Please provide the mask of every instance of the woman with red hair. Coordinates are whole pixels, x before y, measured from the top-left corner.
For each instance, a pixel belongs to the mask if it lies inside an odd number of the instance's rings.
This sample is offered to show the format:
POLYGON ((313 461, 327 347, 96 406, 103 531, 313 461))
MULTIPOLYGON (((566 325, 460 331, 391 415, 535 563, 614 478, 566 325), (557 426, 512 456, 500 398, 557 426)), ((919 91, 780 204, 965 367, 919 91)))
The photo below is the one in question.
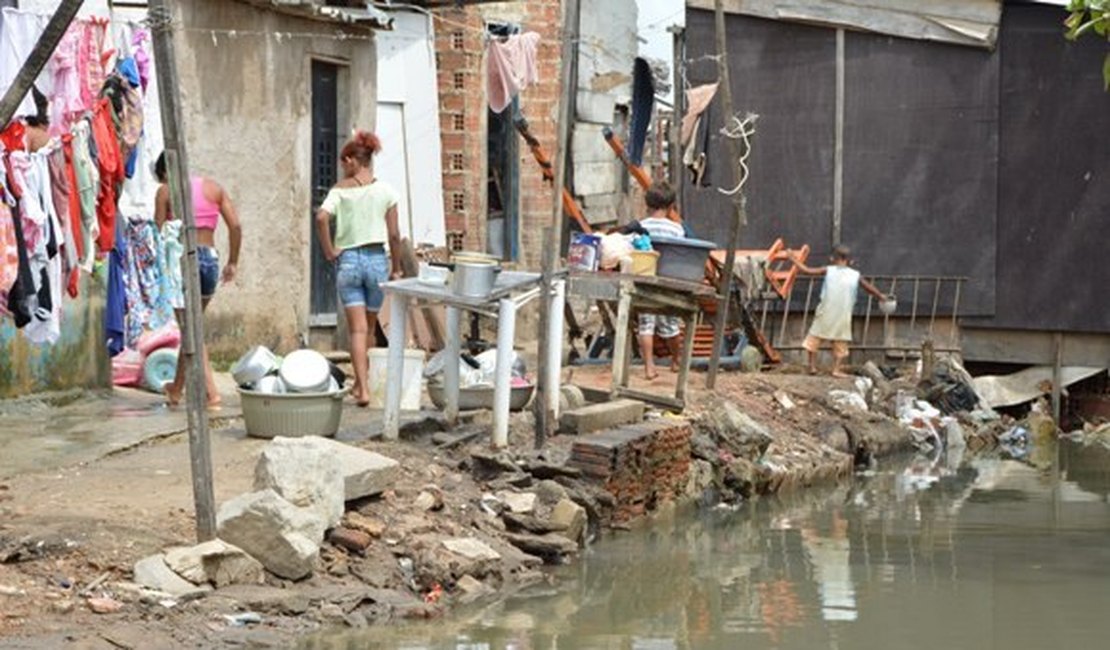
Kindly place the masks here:
POLYGON ((399 252, 401 244, 398 223, 397 192, 390 186, 373 175, 373 156, 382 148, 379 139, 372 133, 360 131, 342 148, 340 162, 344 177, 329 192, 316 216, 317 231, 324 255, 330 261, 337 261, 337 291, 346 313, 350 337, 351 359, 355 376, 353 395, 359 406, 369 405, 368 368, 368 348, 370 336, 377 324, 377 314, 384 299, 380 284, 401 275, 399 252), (330 225, 333 218, 336 222, 335 237, 333 242, 330 225))

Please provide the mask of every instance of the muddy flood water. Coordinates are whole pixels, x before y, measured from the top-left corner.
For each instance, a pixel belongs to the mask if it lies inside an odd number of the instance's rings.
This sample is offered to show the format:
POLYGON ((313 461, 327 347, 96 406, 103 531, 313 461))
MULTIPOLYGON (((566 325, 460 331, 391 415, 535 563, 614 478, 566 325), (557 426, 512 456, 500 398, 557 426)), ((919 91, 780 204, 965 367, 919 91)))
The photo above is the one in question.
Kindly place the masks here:
POLYGON ((1110 625, 1110 451, 1064 443, 1057 449, 1035 451, 1027 462, 1008 459, 920 458, 891 463, 848 484, 753 502, 736 510, 716 509, 674 513, 636 531, 605 537, 572 566, 558 568, 559 585, 532 589, 501 602, 460 611, 441 621, 402 628, 335 632, 304 639, 298 647, 307 650, 333 650, 363 648, 481 650, 521 650, 567 648, 629 650, 772 648, 803 649, 995 648, 1009 650, 1107 647, 1110 625))

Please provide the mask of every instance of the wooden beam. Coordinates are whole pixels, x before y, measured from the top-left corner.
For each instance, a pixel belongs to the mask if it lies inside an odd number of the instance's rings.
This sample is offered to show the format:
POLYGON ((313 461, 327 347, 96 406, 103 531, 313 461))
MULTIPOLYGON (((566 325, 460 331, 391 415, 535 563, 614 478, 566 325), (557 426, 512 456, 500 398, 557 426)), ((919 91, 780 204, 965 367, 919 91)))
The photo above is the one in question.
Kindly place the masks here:
MULTIPOLYGON (((539 326, 538 333, 540 363, 545 363, 550 356, 550 345, 561 345, 561 339, 553 342, 548 335, 549 322, 552 317, 550 313, 550 296, 554 288, 554 279, 560 249, 563 215, 562 190, 565 184, 569 145, 570 123, 573 118, 571 106, 577 90, 573 81, 574 63, 577 53, 579 28, 580 0, 568 0, 564 4, 562 31, 560 90, 562 94, 559 102, 554 160, 553 201, 551 224, 544 231, 544 243, 539 326)), ((540 368, 537 377, 535 448, 542 448, 548 436, 553 435, 556 424, 554 413, 550 408, 550 392, 559 389, 546 381, 544 368, 540 368)))
POLYGON ((173 16, 168 0, 151 0, 149 4, 149 20, 159 81, 158 87, 164 136, 164 148, 170 185, 172 212, 184 221, 185 251, 182 264, 185 304, 185 328, 180 361, 186 363, 187 413, 191 469, 198 541, 203 542, 216 538, 216 519, 211 452, 206 405, 207 399, 203 363, 204 334, 197 254, 196 226, 189 181, 189 169, 184 138, 185 131, 178 92, 180 82, 177 73, 173 37, 173 16))
POLYGON ((47 24, 45 29, 0 102, 0 128, 6 126, 15 115, 16 111, 51 57, 82 5, 84 0, 63 0, 47 24))
MULTIPOLYGON (((733 200, 734 218, 731 225, 727 253, 719 289, 713 348, 707 375, 707 388, 714 389, 719 367, 734 275, 735 254, 740 245, 741 234, 747 220, 745 209, 745 198, 742 191, 737 193, 733 200)), ((722 0, 715 0, 716 43, 719 81, 724 105, 723 124, 728 129, 734 114, 734 108, 727 50, 727 36, 725 15, 722 0)), ((741 152, 734 138, 725 137, 733 170, 733 182, 739 184, 743 177, 743 172, 740 162, 741 152)))

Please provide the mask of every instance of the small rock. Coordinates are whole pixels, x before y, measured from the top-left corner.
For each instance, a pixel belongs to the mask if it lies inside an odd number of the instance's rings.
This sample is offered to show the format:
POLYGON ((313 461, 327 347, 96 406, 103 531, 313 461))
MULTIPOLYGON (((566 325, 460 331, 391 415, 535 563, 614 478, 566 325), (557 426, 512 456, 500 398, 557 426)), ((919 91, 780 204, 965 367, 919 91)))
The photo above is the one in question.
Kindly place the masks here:
POLYGON ((431 492, 427 491, 421 491, 414 502, 414 507, 419 511, 429 511, 442 509, 443 505, 442 498, 431 492))
POLYGON ((496 561, 501 559, 501 555, 484 542, 474 538, 457 538, 442 540, 442 545, 451 552, 471 560, 487 560, 496 561))
POLYGON ((72 612, 75 607, 74 600, 61 600, 53 603, 51 607, 55 613, 65 614, 72 612))
POLYGON ((485 584, 468 574, 459 579, 456 584, 456 587, 460 590, 467 593, 474 593, 487 588, 485 584))
POLYGON ((328 602, 320 605, 320 615, 326 619, 343 619, 346 613, 344 611, 342 607, 334 603, 328 602))
POLYGON ((365 615, 357 611, 346 614, 343 618, 344 622, 350 627, 356 629, 365 628, 369 626, 369 622, 365 615))
POLYGON ((10 597, 27 595, 25 591, 8 585, 4 585, 0 584, 0 596, 8 596, 10 597))
POLYGON ((364 531, 341 527, 338 527, 331 530, 328 535, 328 540, 331 544, 349 551, 361 554, 369 547, 372 542, 371 536, 364 531))
POLYGON ((111 614, 120 611, 123 607, 122 603, 111 598, 90 598, 86 601, 90 610, 97 614, 111 614))
POLYGON ((315 442, 323 448, 330 448, 336 453, 340 463, 340 470, 344 484, 346 502, 384 493, 388 487, 395 484, 401 472, 400 464, 395 460, 374 452, 330 439, 320 438, 315 442))
POLYGON ((554 507, 551 517, 552 522, 564 530, 560 534, 579 545, 583 539, 588 519, 585 509, 570 499, 562 499, 554 507))
POLYGON ((343 521, 343 525, 348 528, 362 531, 375 538, 380 538, 384 533, 387 527, 386 523, 380 519, 363 515, 355 511, 352 511, 345 514, 343 521))
POLYGON ((505 504, 510 512, 517 514, 527 514, 532 513, 535 509, 537 498, 537 494, 529 492, 515 492, 503 491, 496 494, 497 498, 505 504))
POLYGON ((543 536, 519 533, 506 533, 504 539, 524 552, 547 558, 557 557, 578 551, 578 544, 571 541, 559 533, 550 533, 543 536))
POLYGON ((790 410, 795 409, 796 405, 789 395, 784 390, 778 390, 774 392, 773 396, 784 410, 790 410))
POLYGON ((552 480, 542 480, 535 487, 535 493, 541 503, 552 506, 561 500, 567 498, 566 490, 559 484, 552 480))

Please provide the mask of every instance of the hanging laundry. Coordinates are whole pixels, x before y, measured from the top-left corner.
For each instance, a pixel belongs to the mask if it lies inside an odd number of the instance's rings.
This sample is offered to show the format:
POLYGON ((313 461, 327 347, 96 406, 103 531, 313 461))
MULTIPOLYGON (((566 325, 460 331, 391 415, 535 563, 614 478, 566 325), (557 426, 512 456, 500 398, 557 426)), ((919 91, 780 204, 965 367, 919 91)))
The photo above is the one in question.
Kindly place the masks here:
MULTIPOLYGON (((22 11, 7 7, 2 9, 2 20, 0 20, 0 96, 9 89, 45 28, 48 17, 22 11)), ((34 84, 47 96, 51 96, 53 83, 49 66, 40 75, 34 84)), ((15 115, 20 116, 36 114, 36 106, 29 92, 18 105, 15 115)))
POLYGON ((163 282, 163 294, 170 303, 173 309, 181 310, 185 308, 184 302, 183 279, 181 260, 184 253, 184 246, 181 239, 181 230, 183 222, 181 220, 173 219, 164 222, 161 233, 162 251, 161 260, 162 266, 161 275, 163 282))
POLYGON ((23 195, 20 206, 24 209, 24 230, 37 303, 32 313, 32 319, 23 330, 25 336, 33 343, 41 345, 52 344, 60 338, 61 298, 63 286, 61 249, 64 244, 59 221, 56 214, 47 154, 43 152, 28 154, 17 152, 11 156, 18 168, 23 168, 23 195))
POLYGON ((76 116, 88 108, 81 102, 81 87, 78 66, 78 53, 81 39, 80 26, 75 24, 70 26, 55 50, 51 60, 53 71, 53 93, 49 96, 50 104, 50 135, 59 137, 69 132, 71 124, 76 116))
POLYGON ((152 219, 141 219, 126 221, 125 234, 127 251, 125 265, 127 312, 125 327, 125 345, 132 349, 144 333, 158 329, 174 319, 173 308, 168 294, 164 292, 163 272, 164 264, 162 260, 163 250, 161 235, 152 219))
POLYGON ((17 241, 13 214, 6 198, 6 193, 0 190, 0 314, 11 315, 7 307, 9 292, 16 282, 19 274, 19 249, 17 241))
POLYGON ((487 56, 488 89, 490 109, 497 113, 502 113, 512 102, 513 98, 529 86, 538 82, 537 47, 541 36, 535 32, 529 32, 524 34, 510 36, 504 41, 494 39, 489 42, 487 56))
POLYGON ((711 135, 710 120, 710 106, 720 84, 714 83, 700 86, 690 89, 686 93, 688 107, 681 124, 681 141, 683 145, 683 162, 692 174, 692 181, 695 186, 703 187, 710 186, 706 178, 708 170, 708 149, 711 135))
POLYGON ((124 178, 124 168, 108 99, 100 99, 97 104, 92 124, 92 131, 96 146, 99 178, 99 185, 97 197, 97 220, 99 228, 98 246, 101 252, 108 252, 112 247, 117 211, 116 201, 117 191, 124 178))
POLYGON ((78 49, 78 71, 80 83, 80 95, 82 104, 87 110, 95 106, 106 77, 102 59, 102 51, 106 30, 107 22, 99 19, 80 21, 80 41, 78 49))
POLYGON ((143 28, 135 28, 132 33, 131 41, 132 51, 132 56, 135 60, 138 70, 143 91, 145 92, 152 75, 153 69, 153 65, 147 50, 147 43, 150 38, 149 31, 143 28))
POLYGON ((98 170, 91 154, 93 146, 90 123, 83 122, 75 127, 73 132, 74 136, 73 147, 75 173, 81 210, 81 219, 82 225, 81 234, 85 256, 82 266, 86 272, 91 272, 98 248, 97 244, 100 233, 96 201, 99 190, 100 179, 98 170))
POLYGON ((104 325, 106 340, 106 345, 110 356, 114 357, 123 351, 125 346, 125 317, 127 306, 125 280, 125 272, 126 243, 119 228, 114 231, 114 245, 109 255, 109 276, 104 317, 104 325))
POLYGON ((73 236, 73 248, 78 261, 76 265, 80 266, 85 256, 85 244, 83 236, 80 191, 80 187, 77 182, 74 151, 74 137, 71 132, 62 136, 62 148, 65 167, 65 173, 69 188, 68 212, 70 223, 70 231, 73 236))
POLYGON ((54 150, 45 156, 50 177, 51 195, 54 211, 60 225, 63 259, 63 274, 67 276, 71 270, 76 270, 78 263, 78 259, 74 236, 71 228, 70 209, 70 184, 67 172, 64 152, 61 146, 57 146, 54 150))

